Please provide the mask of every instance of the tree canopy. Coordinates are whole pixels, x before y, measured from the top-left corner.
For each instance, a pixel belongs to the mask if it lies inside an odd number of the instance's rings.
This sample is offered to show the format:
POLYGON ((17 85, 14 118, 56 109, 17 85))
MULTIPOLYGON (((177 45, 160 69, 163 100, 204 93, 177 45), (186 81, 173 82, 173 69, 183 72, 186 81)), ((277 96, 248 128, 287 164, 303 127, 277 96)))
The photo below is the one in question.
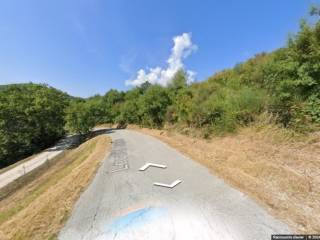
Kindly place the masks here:
POLYGON ((60 91, 45 85, 27 84, 15 85, 6 86, 0 93, 0 166, 2 167, 12 163, 17 159, 41 149, 49 146, 64 135, 64 110, 68 103, 69 97, 60 91))

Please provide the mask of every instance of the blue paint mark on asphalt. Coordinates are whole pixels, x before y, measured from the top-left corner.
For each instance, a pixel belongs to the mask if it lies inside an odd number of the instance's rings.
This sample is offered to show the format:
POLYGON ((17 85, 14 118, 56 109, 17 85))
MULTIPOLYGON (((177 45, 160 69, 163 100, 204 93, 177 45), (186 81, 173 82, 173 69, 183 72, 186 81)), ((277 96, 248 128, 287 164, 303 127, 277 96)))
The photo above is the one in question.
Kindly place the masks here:
POLYGON ((110 226, 109 227, 110 230, 116 232, 122 231, 132 227, 140 227, 165 215, 167 209, 161 208, 148 207, 131 212, 114 220, 110 226))

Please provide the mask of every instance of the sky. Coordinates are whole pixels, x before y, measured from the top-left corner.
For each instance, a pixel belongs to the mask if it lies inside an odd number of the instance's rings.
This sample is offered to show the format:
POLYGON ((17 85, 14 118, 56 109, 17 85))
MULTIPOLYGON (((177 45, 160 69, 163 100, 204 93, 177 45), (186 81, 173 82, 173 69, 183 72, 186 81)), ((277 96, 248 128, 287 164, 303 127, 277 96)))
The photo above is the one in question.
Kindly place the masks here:
POLYGON ((147 80, 151 82, 166 85, 177 69, 183 68, 187 73, 189 82, 204 80, 218 71, 232 67, 236 64, 249 58, 255 54, 264 51, 268 52, 285 45, 289 35, 298 31, 300 20, 308 15, 309 8, 312 3, 320 3, 314 0, 268 0, 262 1, 250 0, 82 0, 0 0, 0 84, 5 84, 25 82, 46 83, 75 96, 87 97, 96 94, 103 94, 110 89, 127 90, 147 80))

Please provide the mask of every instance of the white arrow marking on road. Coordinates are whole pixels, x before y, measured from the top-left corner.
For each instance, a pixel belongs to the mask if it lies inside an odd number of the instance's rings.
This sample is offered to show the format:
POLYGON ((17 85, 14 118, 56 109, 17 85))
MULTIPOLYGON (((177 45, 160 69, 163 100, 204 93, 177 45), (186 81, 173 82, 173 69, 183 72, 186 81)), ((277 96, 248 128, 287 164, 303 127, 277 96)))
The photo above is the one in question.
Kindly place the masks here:
POLYGON ((147 163, 138 170, 143 171, 150 167, 152 167, 163 168, 163 169, 167 167, 164 165, 151 163, 147 163))
POLYGON ((182 181, 178 179, 179 180, 176 180, 172 183, 170 185, 156 182, 152 184, 156 185, 154 186, 159 186, 163 187, 172 188, 181 183, 182 181))

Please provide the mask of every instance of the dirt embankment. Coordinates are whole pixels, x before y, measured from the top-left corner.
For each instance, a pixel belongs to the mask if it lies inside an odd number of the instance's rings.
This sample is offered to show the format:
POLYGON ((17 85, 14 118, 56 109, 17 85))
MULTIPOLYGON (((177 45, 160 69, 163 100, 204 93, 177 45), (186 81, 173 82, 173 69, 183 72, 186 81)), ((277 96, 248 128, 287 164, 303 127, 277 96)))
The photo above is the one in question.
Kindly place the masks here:
POLYGON ((111 141, 106 135, 101 135, 84 143, 75 149, 69 150, 57 157, 47 169, 43 169, 40 175, 9 196, 0 201, 0 239, 4 240, 9 239, 33 240, 56 239, 57 234, 69 216, 76 200, 91 180, 100 163, 106 156, 110 149, 111 141))
POLYGON ((265 206, 273 215, 287 223, 299 233, 320 233, 320 133, 298 140, 294 140, 284 137, 280 130, 272 127, 265 129, 259 130, 253 127, 244 129, 235 135, 223 137, 217 137, 210 140, 198 139, 179 134, 173 131, 148 129, 133 127, 129 127, 143 133, 151 135, 165 142, 191 158, 212 169, 213 173, 222 178, 228 183, 246 193, 257 200, 261 204, 265 206))

